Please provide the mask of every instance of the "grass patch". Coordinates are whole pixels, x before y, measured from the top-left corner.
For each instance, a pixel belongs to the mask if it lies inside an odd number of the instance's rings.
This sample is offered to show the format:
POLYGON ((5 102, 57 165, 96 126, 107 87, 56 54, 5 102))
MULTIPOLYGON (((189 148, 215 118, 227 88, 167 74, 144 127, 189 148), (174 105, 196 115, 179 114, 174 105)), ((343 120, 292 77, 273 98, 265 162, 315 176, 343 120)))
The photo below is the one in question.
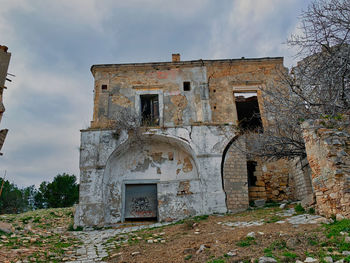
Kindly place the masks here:
POLYGON ((245 247, 249 246, 253 244, 256 244, 255 239, 256 238, 250 237, 246 237, 246 238, 236 243, 237 246, 241 247, 245 247))
POLYGON ((326 229, 326 235, 328 238, 337 237, 341 236, 340 232, 350 232, 350 219, 344 219, 340 221, 334 221, 336 222, 326 225, 324 225, 326 229))
POLYGON ((201 216, 197 216, 193 217, 193 219, 196 223, 197 222, 208 219, 209 217, 209 215, 199 215, 201 216))
POLYGON ((190 260, 192 257, 192 255, 189 255, 185 256, 184 260, 190 260))
POLYGON ((283 256, 289 259, 296 259, 298 257, 297 254, 287 251, 283 253, 283 256))
POLYGON ((28 224, 29 222, 33 217, 31 216, 27 216, 29 217, 24 217, 19 220, 21 220, 23 224, 28 224))
POLYGON ((267 257, 273 257, 273 254, 271 248, 265 248, 264 251, 264 255, 267 257))
POLYGON ((300 205, 302 204, 297 204, 294 209, 296 210, 294 211, 298 214, 302 214, 305 213, 305 209, 300 205))
POLYGON ((270 219, 264 220, 266 223, 274 223, 279 221, 283 219, 283 217, 278 215, 274 215, 269 218, 270 219))

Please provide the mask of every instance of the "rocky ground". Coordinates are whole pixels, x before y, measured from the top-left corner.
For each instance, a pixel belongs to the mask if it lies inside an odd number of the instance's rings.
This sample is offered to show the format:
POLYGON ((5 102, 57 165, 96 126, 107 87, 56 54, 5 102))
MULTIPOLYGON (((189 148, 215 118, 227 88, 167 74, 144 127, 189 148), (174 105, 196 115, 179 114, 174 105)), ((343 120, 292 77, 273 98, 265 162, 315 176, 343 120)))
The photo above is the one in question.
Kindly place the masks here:
POLYGON ((0 262, 135 262, 207 262, 212 263, 235 262, 337 262, 350 262, 350 220, 331 221, 319 216, 303 212, 301 208, 290 205, 283 208, 275 207, 254 209, 236 215, 218 215, 194 217, 171 224, 132 222, 112 229, 81 231, 71 231, 72 213, 72 208, 41 210, 18 215, 6 215, 0 216, 0 221, 8 223, 14 228, 12 233, 0 233, 0 262))

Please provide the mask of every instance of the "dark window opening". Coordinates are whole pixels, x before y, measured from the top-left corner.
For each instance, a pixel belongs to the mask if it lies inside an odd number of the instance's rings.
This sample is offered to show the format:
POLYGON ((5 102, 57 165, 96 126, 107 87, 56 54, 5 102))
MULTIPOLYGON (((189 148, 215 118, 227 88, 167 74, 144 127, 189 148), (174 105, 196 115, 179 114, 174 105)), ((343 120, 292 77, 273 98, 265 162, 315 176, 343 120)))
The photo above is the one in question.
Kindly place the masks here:
POLYGON ((141 104, 142 124, 142 125, 149 126, 155 126, 159 125, 159 104, 158 95, 156 94, 151 94, 149 95, 140 95, 141 104))
POLYGON ((254 173, 256 170, 257 163, 254 161, 247 161, 247 165, 248 179, 248 187, 255 186, 256 186, 256 183, 257 179, 255 175, 254 174, 254 173))
POLYGON ((234 93, 235 99, 238 118, 240 128, 247 130, 262 130, 263 127, 260 114, 258 101, 256 93, 234 93))
POLYGON ((183 87, 184 91, 190 91, 191 87, 191 86, 190 82, 186 81, 184 82, 183 83, 183 87))
POLYGON ((101 84, 101 89, 103 90, 107 90, 107 85, 103 84, 102 86, 101 84))

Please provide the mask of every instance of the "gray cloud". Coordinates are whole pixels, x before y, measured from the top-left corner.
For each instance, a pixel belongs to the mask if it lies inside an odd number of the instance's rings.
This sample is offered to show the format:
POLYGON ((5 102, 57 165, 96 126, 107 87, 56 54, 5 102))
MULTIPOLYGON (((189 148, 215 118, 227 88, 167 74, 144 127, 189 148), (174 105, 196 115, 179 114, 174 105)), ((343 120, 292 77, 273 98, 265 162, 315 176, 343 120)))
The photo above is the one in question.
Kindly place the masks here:
POLYGON ((12 83, 7 83, 8 88, 5 92, 5 101, 6 111, 0 128, 9 128, 10 132, 3 148, 4 155, 0 159, 0 174, 6 169, 10 180, 20 185, 40 184, 42 180, 51 180, 56 174, 64 172, 79 174, 78 168, 80 136, 79 129, 88 127, 92 118, 93 96, 93 79, 89 69, 92 64, 158 61, 169 61, 172 52, 180 52, 184 60, 199 59, 274 56, 288 56, 287 64, 293 63, 292 52, 282 45, 290 33, 296 31, 297 17, 301 9, 305 7, 308 1, 298 0, 224 0, 220 1, 206 0, 182 0, 176 1, 154 0, 102 1, 94 0, 63 0, 57 1, 35 0, 31 1, 19 0, 3 0, 0 12, 0 26, 1 44, 7 45, 12 53, 9 71, 16 75, 12 83))

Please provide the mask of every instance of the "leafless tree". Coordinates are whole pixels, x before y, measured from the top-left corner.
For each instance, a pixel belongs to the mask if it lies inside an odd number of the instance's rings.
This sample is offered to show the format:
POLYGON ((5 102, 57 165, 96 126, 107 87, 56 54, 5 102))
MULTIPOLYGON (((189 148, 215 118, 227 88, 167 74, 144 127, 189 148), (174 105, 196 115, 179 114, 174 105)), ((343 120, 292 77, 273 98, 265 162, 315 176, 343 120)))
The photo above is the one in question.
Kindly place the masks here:
POLYGON ((122 131, 126 131, 131 135, 136 138, 141 138, 142 131, 141 130, 141 125, 142 119, 141 121, 142 116, 131 109, 123 107, 119 107, 121 108, 116 112, 115 117, 116 124, 115 127, 115 137, 118 139, 122 131))
POLYGON ((289 46, 299 49, 295 57, 301 61, 290 71, 280 71, 280 79, 272 83, 267 83, 266 89, 262 90, 264 111, 262 113, 270 125, 265 126, 263 132, 257 132, 246 131, 248 151, 251 155, 268 158, 294 157, 299 156, 305 157, 305 147, 301 132, 300 123, 307 119, 315 119, 324 118, 330 120, 342 119, 342 114, 348 114, 350 110, 350 0, 314 0, 300 16, 300 34, 292 35, 287 42, 289 46))

